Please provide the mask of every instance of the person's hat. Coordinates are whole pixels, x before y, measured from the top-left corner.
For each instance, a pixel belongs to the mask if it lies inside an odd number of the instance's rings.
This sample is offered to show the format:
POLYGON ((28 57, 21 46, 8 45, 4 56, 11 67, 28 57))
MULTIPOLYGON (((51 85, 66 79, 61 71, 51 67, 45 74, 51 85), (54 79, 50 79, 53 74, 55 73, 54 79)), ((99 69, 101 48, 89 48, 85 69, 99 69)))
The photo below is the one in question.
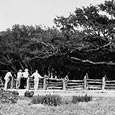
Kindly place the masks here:
POLYGON ((38 72, 37 68, 35 71, 38 72))
POLYGON ((22 72, 21 68, 19 71, 20 72, 22 72))
POLYGON ((25 69, 25 71, 28 71, 28 69, 25 69))

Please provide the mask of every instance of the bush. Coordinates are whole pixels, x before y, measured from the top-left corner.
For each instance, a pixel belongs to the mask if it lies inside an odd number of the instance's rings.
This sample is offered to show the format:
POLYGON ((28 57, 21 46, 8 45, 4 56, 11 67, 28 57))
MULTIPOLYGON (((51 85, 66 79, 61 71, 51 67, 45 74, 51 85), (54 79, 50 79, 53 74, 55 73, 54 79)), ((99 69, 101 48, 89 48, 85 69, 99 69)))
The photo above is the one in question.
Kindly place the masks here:
POLYGON ((18 91, 12 91, 13 94, 19 96, 19 95, 18 91))
POLYGON ((11 91, 5 91, 1 89, 0 90, 0 102, 5 103, 16 103, 18 99, 18 94, 17 96, 16 91, 15 93, 11 91))
POLYGON ((87 102, 92 100, 92 96, 87 96, 87 94, 84 96, 73 96, 72 101, 72 103, 83 102, 87 102))
POLYGON ((54 95, 48 94, 50 95, 40 96, 41 95, 35 96, 33 97, 32 102, 34 104, 40 104, 38 103, 42 104, 46 104, 52 106, 56 106, 61 104, 62 102, 62 100, 60 96, 58 95, 54 95))
POLYGON ((24 94, 25 97, 33 97, 34 93, 34 91, 26 91, 24 94))

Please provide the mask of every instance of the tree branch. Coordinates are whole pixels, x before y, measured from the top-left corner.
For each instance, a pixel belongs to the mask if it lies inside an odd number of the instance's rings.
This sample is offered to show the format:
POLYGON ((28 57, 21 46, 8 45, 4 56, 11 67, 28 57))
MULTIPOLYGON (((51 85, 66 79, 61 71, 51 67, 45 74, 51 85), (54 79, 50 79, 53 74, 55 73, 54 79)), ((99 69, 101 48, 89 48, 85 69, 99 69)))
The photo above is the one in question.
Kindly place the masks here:
POLYGON ((89 52, 96 51, 100 49, 104 48, 112 44, 111 43, 111 42, 108 43, 95 49, 84 50, 86 51, 84 52, 89 52))
POLYGON ((96 65, 100 65, 104 64, 109 65, 115 65, 115 63, 111 61, 107 62, 96 62, 89 60, 85 59, 87 60, 83 60, 75 57, 70 57, 70 59, 78 61, 85 63, 88 63, 96 65))
POLYGON ((10 65, 5 63, 3 63, 5 62, 0 61, 0 64, 5 65, 10 65))

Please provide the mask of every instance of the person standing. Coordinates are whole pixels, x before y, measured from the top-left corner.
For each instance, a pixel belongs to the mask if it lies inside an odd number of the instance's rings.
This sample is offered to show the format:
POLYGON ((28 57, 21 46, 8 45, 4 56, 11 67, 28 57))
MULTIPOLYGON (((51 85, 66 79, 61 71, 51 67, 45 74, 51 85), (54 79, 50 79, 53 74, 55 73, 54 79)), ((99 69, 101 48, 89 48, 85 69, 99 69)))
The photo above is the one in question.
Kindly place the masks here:
POLYGON ((22 70, 20 69, 17 73, 16 85, 16 89, 20 88, 20 84, 22 76, 22 70))
POLYGON ((7 90, 8 86, 8 84, 10 81, 10 79, 12 76, 11 72, 7 72, 4 78, 5 82, 4 86, 4 90, 7 90))
POLYGON ((29 87, 29 74, 28 69, 24 69, 26 70, 22 73, 24 80, 25 85, 26 83, 26 89, 30 88, 29 87))
POLYGON ((43 78, 38 72, 38 70, 37 70, 30 76, 33 77, 34 77, 34 89, 37 90, 39 85, 39 79, 42 78, 43 78))

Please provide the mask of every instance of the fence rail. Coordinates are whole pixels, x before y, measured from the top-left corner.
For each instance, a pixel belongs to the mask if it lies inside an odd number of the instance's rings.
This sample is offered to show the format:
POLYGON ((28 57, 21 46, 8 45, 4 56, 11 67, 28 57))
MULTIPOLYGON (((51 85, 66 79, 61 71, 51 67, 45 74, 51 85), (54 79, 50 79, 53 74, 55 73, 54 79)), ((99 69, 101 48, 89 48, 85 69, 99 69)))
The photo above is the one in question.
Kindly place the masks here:
MULTIPOLYGON (((40 79, 38 89, 51 90, 51 89, 56 90, 54 89, 58 90, 56 89, 63 90, 115 90, 115 80, 105 80, 105 77, 104 77, 101 79, 88 79, 86 75, 83 80, 72 80, 62 79, 46 78, 45 77, 40 79)), ((34 89, 34 80, 33 78, 29 78, 28 87, 29 90, 34 89)), ((16 88, 16 80, 12 79, 11 83, 9 84, 11 84, 10 89, 15 88, 16 88)))

